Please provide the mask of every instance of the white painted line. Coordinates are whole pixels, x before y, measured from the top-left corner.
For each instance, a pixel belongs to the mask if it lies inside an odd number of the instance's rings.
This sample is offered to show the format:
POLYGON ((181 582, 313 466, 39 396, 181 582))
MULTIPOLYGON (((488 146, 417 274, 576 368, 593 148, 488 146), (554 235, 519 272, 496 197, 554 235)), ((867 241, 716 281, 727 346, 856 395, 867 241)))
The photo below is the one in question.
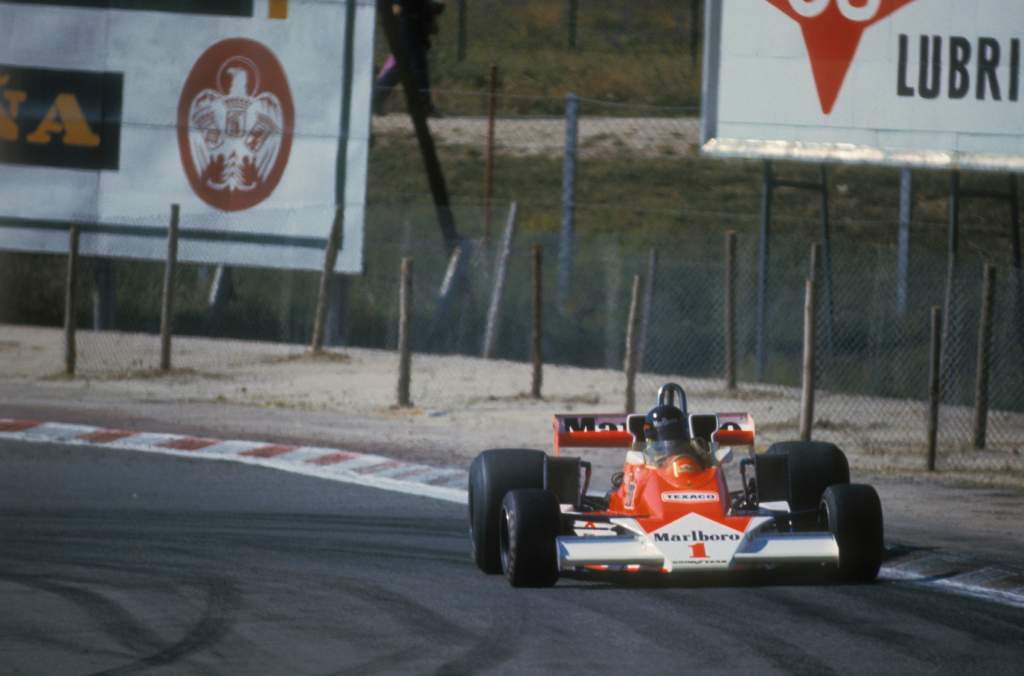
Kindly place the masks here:
POLYGON ((194 453, 206 455, 214 455, 233 456, 265 446, 267 444, 255 443, 250 441, 232 440, 227 441, 223 441, 213 445, 199 449, 194 453))
POLYGON ((63 442, 74 438, 78 436, 91 433, 97 431, 97 427, 81 425, 75 425, 59 423, 50 423, 48 422, 36 427, 27 429, 22 432, 26 438, 38 439, 42 441, 50 441, 63 442))

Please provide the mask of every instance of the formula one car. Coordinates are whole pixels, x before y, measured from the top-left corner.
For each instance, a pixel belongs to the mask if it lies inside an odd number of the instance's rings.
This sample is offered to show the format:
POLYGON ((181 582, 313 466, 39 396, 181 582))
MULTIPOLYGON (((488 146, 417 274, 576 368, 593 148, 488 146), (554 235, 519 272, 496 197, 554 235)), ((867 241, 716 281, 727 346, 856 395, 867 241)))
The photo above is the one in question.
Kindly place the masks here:
POLYGON ((879 497, 872 486, 850 483, 847 458, 834 444, 819 442, 776 442, 763 454, 754 453, 754 420, 747 414, 688 414, 684 388, 671 382, 659 389, 657 405, 647 415, 555 415, 553 455, 530 449, 493 449, 482 452, 473 460, 469 474, 469 531, 475 563, 486 574, 504 573, 513 586, 552 586, 566 572, 614 571, 689 575, 703 571, 734 571, 804 564, 823 567, 835 582, 867 582, 878 576, 883 548, 883 518, 879 497), (611 489, 604 495, 589 492, 592 464, 560 453, 564 447, 627 448, 623 470, 613 475, 611 489), (743 489, 729 492, 722 465, 731 461, 733 447, 749 448, 739 467, 743 489))

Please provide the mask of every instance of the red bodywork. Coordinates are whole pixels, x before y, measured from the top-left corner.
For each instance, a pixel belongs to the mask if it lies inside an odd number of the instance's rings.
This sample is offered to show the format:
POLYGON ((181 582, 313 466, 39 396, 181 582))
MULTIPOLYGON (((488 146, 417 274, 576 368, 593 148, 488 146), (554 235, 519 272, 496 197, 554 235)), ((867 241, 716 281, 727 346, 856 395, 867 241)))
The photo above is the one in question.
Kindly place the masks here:
POLYGON ((625 465, 622 484, 610 497, 607 515, 634 518, 645 531, 652 532, 688 514, 696 513, 740 532, 744 532, 751 517, 728 517, 729 497, 725 481, 717 467, 700 468, 699 461, 688 455, 670 456, 656 466, 644 465, 625 465), (666 496, 678 495, 690 498, 685 501, 666 500, 666 496))

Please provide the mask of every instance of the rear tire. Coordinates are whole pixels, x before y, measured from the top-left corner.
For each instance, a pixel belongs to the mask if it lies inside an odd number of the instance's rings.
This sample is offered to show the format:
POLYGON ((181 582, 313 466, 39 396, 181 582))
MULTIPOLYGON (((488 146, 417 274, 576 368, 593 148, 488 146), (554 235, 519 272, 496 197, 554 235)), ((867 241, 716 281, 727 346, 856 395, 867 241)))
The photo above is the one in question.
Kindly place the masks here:
POLYGON ((791 511, 814 510, 818 506, 827 487, 840 484, 849 484, 849 465, 844 453, 834 444, 826 442, 815 442, 789 441, 772 444, 766 453, 771 456, 786 455, 788 482, 788 502, 791 511))
POLYGON ((554 585, 558 578, 558 567, 556 543, 560 522, 560 512, 558 499, 552 492, 545 490, 514 490, 507 493, 503 500, 499 534, 501 567, 513 587, 548 587, 554 585))
POLYGON ((874 488, 863 484, 832 485, 825 490, 821 503, 823 518, 836 539, 839 549, 839 566, 834 572, 835 579, 840 582, 869 582, 875 579, 880 569, 883 551, 883 516, 880 500, 874 488))
POLYGON ((474 561, 485 574, 497 574, 502 572, 499 547, 499 524, 502 500, 511 489, 541 489, 543 484, 545 454, 541 451, 528 449, 492 449, 481 452, 472 462, 469 473, 468 501, 469 532, 474 561))

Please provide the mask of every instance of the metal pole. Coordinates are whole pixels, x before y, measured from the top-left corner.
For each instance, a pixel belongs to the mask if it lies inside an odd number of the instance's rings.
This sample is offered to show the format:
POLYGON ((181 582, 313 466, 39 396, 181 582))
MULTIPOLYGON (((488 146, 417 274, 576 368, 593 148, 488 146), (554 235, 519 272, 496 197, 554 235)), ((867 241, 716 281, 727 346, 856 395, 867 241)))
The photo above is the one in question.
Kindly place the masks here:
POLYGON ((830 230, 828 180, 827 166, 823 164, 820 168, 821 190, 821 227, 823 268, 826 320, 825 324, 827 349, 830 356, 834 354, 833 331, 834 314, 833 295, 833 283, 830 230))
POLYGON ((532 251, 533 323, 531 345, 532 374, 531 385, 531 397, 540 399, 543 379, 543 366, 542 343, 543 330, 542 323, 543 294, 542 283, 542 246, 533 244, 532 251))
POLYGON ((805 297, 803 347, 802 382, 801 408, 799 425, 800 429, 800 440, 810 442, 814 417, 815 345, 816 321, 815 312, 815 282, 808 278, 805 283, 805 297))
POLYGON ((981 315, 979 320, 976 371, 974 424, 974 448, 983 449, 986 445, 987 422, 989 405, 989 373, 992 330, 992 320, 995 290, 996 268, 992 265, 984 265, 981 315))
POLYGON ((466 55, 467 31, 467 13, 466 0, 459 0, 458 5, 458 22, 457 45, 457 61, 460 62, 464 61, 466 55))
POLYGON ((942 334, 942 310, 937 306, 933 306, 931 313, 931 331, 929 373, 929 404, 927 424, 927 467, 928 471, 934 471, 936 465, 937 435, 939 420, 939 409, 941 400, 940 369, 942 334))
POLYGON ((179 213, 179 204, 171 204, 171 218, 168 232, 167 249, 163 287, 161 313, 161 346, 160 367, 161 371, 169 371, 171 367, 171 339, 173 328, 173 316, 174 286, 177 260, 179 213))
POLYGON ((759 238, 757 303, 756 312, 756 380, 760 382, 764 380, 766 361, 766 330, 768 291, 768 271, 770 256, 770 228, 772 213, 772 201, 774 186, 774 180, 773 169, 771 161, 764 161, 763 166, 763 182, 762 205, 759 238))
POLYGON ((344 211, 342 207, 338 206, 327 240, 315 314, 310 349, 311 353, 319 353, 322 349, 324 341, 325 325, 328 304, 330 300, 330 280, 334 272, 344 211))
POLYGON ((896 296, 897 314, 901 317, 905 316, 907 304, 910 240, 910 228, 912 216, 912 170, 908 168, 902 168, 900 178, 899 226, 898 237, 896 296))
POLYGON ((495 120, 497 101, 497 65, 491 64, 490 69, 487 134, 485 156, 485 204, 483 242, 485 248, 489 245, 492 217, 493 178, 495 134, 495 120))
POLYGON ((735 342, 735 271, 737 238, 736 231, 726 231, 725 241, 724 318, 724 350, 725 372, 725 385, 727 390, 735 390, 737 386, 735 342))
POLYGON ((399 407, 411 407, 410 392, 411 370, 411 338, 410 325, 413 290, 412 284, 413 266, 413 258, 404 256, 401 263, 400 295, 399 302, 399 328, 398 341, 399 363, 399 374, 397 392, 397 403, 399 407))
POLYGON ((482 357, 488 359, 493 358, 497 337, 501 306, 507 278, 508 264, 510 258, 517 215, 517 203, 513 202, 510 208, 501 247, 497 257, 495 278, 486 321, 484 342, 482 352, 482 357))
POLYGON ((77 272, 79 245, 79 226, 73 222, 69 229, 69 245, 64 304, 65 366, 65 373, 69 376, 74 376, 76 367, 76 333, 75 310, 75 290, 77 282, 77 272))
POLYGON ((629 413, 635 410, 635 383, 637 368, 636 358, 637 354, 636 336, 638 331, 640 296, 640 286, 641 282, 640 275, 634 275, 632 284, 631 299, 626 333, 624 367, 626 379, 625 404, 625 412, 629 413))
POLYGON ((579 100, 575 93, 570 92, 566 98, 565 129, 565 143, 563 167, 562 214, 559 249, 558 292, 558 301, 563 308, 568 304, 571 279, 575 204, 575 186, 577 166, 577 147, 579 100))

